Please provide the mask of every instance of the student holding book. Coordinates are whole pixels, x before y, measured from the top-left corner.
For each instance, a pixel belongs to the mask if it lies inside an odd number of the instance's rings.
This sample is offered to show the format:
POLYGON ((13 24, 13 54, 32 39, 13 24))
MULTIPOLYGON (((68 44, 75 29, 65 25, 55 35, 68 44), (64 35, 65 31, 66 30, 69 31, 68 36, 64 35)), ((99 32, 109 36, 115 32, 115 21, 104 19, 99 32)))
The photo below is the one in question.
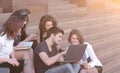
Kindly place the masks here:
POLYGON ((38 44, 36 48, 35 47, 34 56, 34 61, 35 69, 35 73, 75 73, 75 72, 71 64, 67 63, 68 64, 61 64, 63 65, 58 64, 58 62, 60 58, 61 57, 67 52, 63 52, 65 51, 59 53, 59 50, 58 49, 54 47, 55 48, 51 47, 56 45, 53 44, 57 44, 61 43, 63 34, 64 34, 63 30, 59 29, 61 28, 56 27, 52 27, 52 29, 51 27, 47 33, 47 37, 46 40, 45 40, 38 44))
POLYGON ((20 73, 23 69, 24 64, 24 60, 20 59, 22 60, 17 60, 15 56, 15 53, 13 47, 14 39, 20 32, 23 25, 23 21, 15 16, 12 16, 9 18, 8 19, 4 24, 4 26, 3 26, 1 31, 0 34, 0 67, 8 67, 10 69, 10 73, 20 73))
MULTIPOLYGON (((13 16, 15 16, 22 20, 24 25, 22 27, 21 31, 15 39, 14 37, 14 41, 15 41, 13 45, 14 45, 15 48, 20 48, 24 45, 21 45, 21 42, 30 42, 34 40, 36 40, 36 34, 33 34, 27 35, 26 31, 26 27, 29 21, 29 16, 31 12, 27 9, 20 9, 18 10, 14 12, 13 11, 13 15, 12 13, 10 17, 13 16)), ((26 50, 22 49, 21 50, 19 49, 20 50, 15 50, 15 55, 17 59, 24 59, 25 60, 24 63, 24 68, 23 72, 26 73, 34 73, 33 60, 33 50, 30 48, 26 50)), ((32 47, 33 48, 36 46, 32 47)))
MULTIPOLYGON (((36 37, 38 36, 35 34, 33 34, 27 35, 26 31, 26 27, 29 21, 29 16, 31 12, 27 9, 20 9, 16 11, 10 16, 16 16, 22 20, 23 20, 24 24, 22 28, 20 33, 19 34, 15 39, 14 46, 18 45, 21 41, 33 41, 37 39, 36 37)), ((36 45, 37 43, 35 41, 34 44, 35 46, 31 47, 34 48, 36 45)))
POLYGON ((80 71, 80 73, 92 73, 90 72, 95 73, 102 73, 102 64, 101 63, 95 54, 93 49, 91 45, 87 42, 84 41, 83 37, 80 32, 81 31, 75 29, 71 31, 68 38, 69 43, 74 44, 72 45, 83 44, 87 44, 87 49, 86 47, 85 54, 84 53, 83 57, 82 61, 79 62, 79 65, 74 66, 75 70, 77 70, 77 72, 79 68, 81 68, 80 71), (92 60, 89 62, 87 62, 85 58, 89 58, 92 60))

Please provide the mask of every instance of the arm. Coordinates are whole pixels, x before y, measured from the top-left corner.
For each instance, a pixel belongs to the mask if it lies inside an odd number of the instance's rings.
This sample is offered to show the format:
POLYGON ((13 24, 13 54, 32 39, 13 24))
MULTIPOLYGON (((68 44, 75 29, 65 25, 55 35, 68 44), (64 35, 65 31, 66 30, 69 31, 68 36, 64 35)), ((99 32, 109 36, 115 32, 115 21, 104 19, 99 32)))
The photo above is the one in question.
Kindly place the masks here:
POLYGON ((22 41, 30 41, 38 39, 37 38, 37 34, 31 34, 24 40, 22 41))
MULTIPOLYGON (((4 57, 0 58, 0 63, 6 62, 14 66, 19 66, 19 64, 15 58, 15 56, 12 56, 12 58, 2 58, 4 57)), ((13 55, 13 52, 10 54, 13 55)))
POLYGON ((4 45, 3 47, 4 43, 3 45, 4 41, 0 36, 0 38, 0 63, 7 62, 8 62, 9 58, 4 58, 3 56, 3 52, 1 50, 4 49, 4 45))
POLYGON ((87 48, 88 57, 89 55, 91 60, 88 64, 90 67, 94 67, 96 65, 97 61, 98 60, 92 47, 90 44, 86 44, 88 45, 87 48))
POLYGON ((8 63, 12 64, 14 66, 19 66, 19 62, 17 60, 15 56, 15 54, 14 50, 13 50, 10 56, 11 57, 9 62, 8 60, 8 63))
POLYGON ((63 52, 59 53, 52 57, 49 57, 45 52, 41 52, 39 55, 39 56, 46 65, 48 65, 48 66, 53 64, 58 61, 58 59, 65 53, 63 52))
POLYGON ((15 55, 15 51, 13 50, 10 56, 11 58, 15 58, 16 59, 15 55))
POLYGON ((0 58, 0 63, 7 62, 8 62, 9 58, 0 58))

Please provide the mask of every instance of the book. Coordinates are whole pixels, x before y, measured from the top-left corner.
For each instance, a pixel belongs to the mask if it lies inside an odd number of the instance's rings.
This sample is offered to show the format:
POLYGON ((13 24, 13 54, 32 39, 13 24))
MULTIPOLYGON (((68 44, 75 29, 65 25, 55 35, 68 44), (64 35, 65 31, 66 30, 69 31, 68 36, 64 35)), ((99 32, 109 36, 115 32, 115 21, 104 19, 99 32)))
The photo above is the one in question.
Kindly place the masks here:
POLYGON ((19 45, 14 47, 15 49, 16 50, 30 49, 32 46, 33 42, 20 42, 19 45))

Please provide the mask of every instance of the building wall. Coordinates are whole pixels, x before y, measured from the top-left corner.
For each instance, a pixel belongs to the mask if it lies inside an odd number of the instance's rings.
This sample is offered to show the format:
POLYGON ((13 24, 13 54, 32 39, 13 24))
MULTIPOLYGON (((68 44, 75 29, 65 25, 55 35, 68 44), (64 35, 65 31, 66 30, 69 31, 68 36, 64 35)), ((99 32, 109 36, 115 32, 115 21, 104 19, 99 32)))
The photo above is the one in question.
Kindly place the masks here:
POLYGON ((47 12, 48 8, 47 0, 13 0, 13 11, 14 11, 21 8, 27 8, 31 10, 32 11, 38 11, 47 12))
POLYGON ((12 8, 13 8, 12 4, 12 0, 0 0, 0 8, 2 8, 2 12, 5 13, 7 13, 12 12, 12 8))

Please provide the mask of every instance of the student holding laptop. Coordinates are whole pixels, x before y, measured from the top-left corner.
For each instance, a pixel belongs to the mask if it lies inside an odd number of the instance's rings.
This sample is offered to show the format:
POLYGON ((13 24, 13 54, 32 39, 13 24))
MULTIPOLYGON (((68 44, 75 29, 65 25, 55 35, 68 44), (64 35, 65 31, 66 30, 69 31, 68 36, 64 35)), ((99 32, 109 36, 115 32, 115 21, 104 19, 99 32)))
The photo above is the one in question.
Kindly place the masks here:
POLYGON ((71 64, 68 64, 70 63, 60 65, 59 66, 58 61, 60 58, 61 57, 67 52, 63 52, 65 51, 59 53, 59 49, 58 48, 54 48, 57 43, 58 44, 61 43, 64 32, 60 28, 56 27, 53 27, 48 30, 50 31, 47 31, 47 36, 46 40, 45 40, 38 44, 34 51, 34 61, 35 73, 76 73, 73 68, 71 64), (53 45, 54 47, 52 47, 53 45))
POLYGON ((81 31, 75 29, 71 31, 69 35, 68 40, 72 45, 85 44, 87 44, 87 47, 83 56, 82 60, 79 61, 79 66, 78 64, 74 65, 73 63, 73 65, 76 71, 78 71, 80 68, 80 73, 91 73, 89 72, 96 73, 102 73, 102 64, 101 63, 96 56, 92 47, 89 43, 84 41, 83 37, 80 32, 81 31), (86 60, 88 57, 92 60, 89 62, 86 61, 86 60), (81 66, 83 67, 80 67, 81 66))

